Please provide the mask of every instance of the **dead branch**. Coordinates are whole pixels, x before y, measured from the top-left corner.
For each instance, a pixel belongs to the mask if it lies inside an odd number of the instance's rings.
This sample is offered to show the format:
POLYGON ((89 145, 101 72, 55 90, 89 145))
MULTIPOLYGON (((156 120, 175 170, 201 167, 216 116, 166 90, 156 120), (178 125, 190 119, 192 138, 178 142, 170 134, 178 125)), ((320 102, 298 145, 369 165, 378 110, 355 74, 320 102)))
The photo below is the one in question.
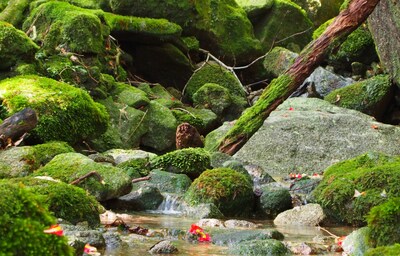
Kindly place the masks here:
POLYGON ((90 176, 94 176, 97 180, 103 184, 105 184, 105 183, 103 179, 99 173, 95 171, 92 171, 84 175, 69 183, 69 184, 74 185, 75 185, 90 177, 90 176))

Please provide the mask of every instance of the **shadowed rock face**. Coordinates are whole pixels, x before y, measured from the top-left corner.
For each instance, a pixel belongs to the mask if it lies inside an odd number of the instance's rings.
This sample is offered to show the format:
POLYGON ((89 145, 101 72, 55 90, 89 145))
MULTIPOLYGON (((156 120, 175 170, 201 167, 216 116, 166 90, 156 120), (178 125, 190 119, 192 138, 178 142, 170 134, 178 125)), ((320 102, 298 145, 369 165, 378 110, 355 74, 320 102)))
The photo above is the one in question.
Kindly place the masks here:
POLYGON ((394 79, 398 86, 400 86, 400 49, 397 44, 400 40, 400 19, 399 15, 400 10, 400 6, 398 2, 394 0, 381 0, 368 20, 369 28, 371 32, 381 61, 387 72, 389 72, 394 79))
POLYGON ((395 155, 400 153, 398 146, 400 131, 397 127, 377 122, 371 117, 356 111, 340 108, 318 99, 293 98, 284 102, 277 110, 273 111, 262 127, 253 136, 234 157, 242 161, 259 165, 273 176, 282 176, 294 171, 304 173, 320 172, 334 163, 357 156, 368 151, 374 151, 383 152, 390 155, 395 155))

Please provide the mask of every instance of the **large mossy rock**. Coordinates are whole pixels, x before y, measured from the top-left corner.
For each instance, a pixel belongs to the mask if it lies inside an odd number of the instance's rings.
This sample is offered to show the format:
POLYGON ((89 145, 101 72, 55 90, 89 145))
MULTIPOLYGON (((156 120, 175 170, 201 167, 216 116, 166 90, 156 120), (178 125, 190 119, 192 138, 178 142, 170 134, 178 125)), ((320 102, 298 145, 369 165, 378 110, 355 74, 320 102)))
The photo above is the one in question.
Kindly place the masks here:
POLYGON ((64 142, 48 142, 48 143, 32 146, 12 147, 8 149, 0 151, 0 178, 6 178, 27 176, 36 170, 40 167, 46 164, 55 156, 63 153, 74 152, 73 148, 64 142))
POLYGON ((108 126, 109 117, 104 107, 98 103, 94 102, 87 92, 64 83, 43 77, 35 76, 20 76, 0 81, 0 97, 3 106, 7 110, 9 115, 11 115, 27 107, 34 109, 38 116, 38 124, 32 133, 33 137, 41 141, 61 140, 73 144, 87 138, 96 136, 104 132, 108 126))
MULTIPOLYGON (((271 239, 284 240, 284 235, 276 230, 266 229, 249 229, 227 228, 219 228, 217 229, 213 229, 210 231, 213 243, 217 245, 224 246, 228 246, 230 247, 242 242, 258 240, 266 240, 271 239)), ((225 223, 226 226, 226 220, 225 223)))
POLYGON ((288 189, 281 186, 277 183, 271 183, 262 185, 258 188, 261 193, 259 206, 262 213, 270 218, 274 218, 280 213, 287 210, 292 208, 292 199, 288 189))
POLYGON ((241 7, 246 11, 247 15, 252 22, 264 14, 269 10, 271 9, 273 5, 275 0, 236 0, 236 1, 240 7, 241 7))
POLYGON ((398 86, 400 86, 400 49, 397 42, 400 42, 400 16, 399 18, 400 6, 396 1, 390 0, 381 0, 378 4, 373 12, 368 19, 368 24, 381 62, 384 68, 392 77, 398 86))
POLYGON ((101 176, 102 181, 94 175, 78 183, 77 186, 85 189, 99 201, 103 201, 121 196, 129 192, 131 188, 131 181, 128 175, 120 169, 116 167, 108 166, 97 163, 82 154, 76 153, 67 153, 58 155, 42 168, 35 172, 34 176, 49 176, 55 179, 58 179, 64 182, 69 183, 95 170, 101 176))
POLYGON ((110 7, 114 13, 141 17, 160 18, 165 18, 182 26, 183 30, 186 35, 195 36, 200 42, 200 46, 205 49, 209 50, 218 57, 222 57, 231 63, 241 64, 248 63, 260 55, 261 50, 259 42, 254 37, 251 22, 247 19, 245 11, 239 7, 234 0, 215 0, 187 1, 175 0, 162 2, 158 1, 154 1, 136 0, 132 1, 110 0, 110 7))
MULTIPOLYGON (((347 223, 354 225, 362 225, 366 223, 365 217, 371 208, 380 204, 391 198, 400 196, 400 189, 397 182, 400 177, 400 157, 391 157, 383 154, 373 153, 367 153, 357 157, 334 164, 325 170, 323 180, 313 192, 315 199, 323 208, 328 217, 334 220, 347 223), (358 196, 356 190, 360 193, 358 196)), ((373 214, 372 219, 382 215, 383 214, 373 214)))
POLYGON ((252 255, 279 256, 287 256, 292 254, 290 252, 283 243, 277 240, 273 239, 266 239, 264 240, 253 240, 241 242, 233 246, 230 251, 236 255, 252 255))
POLYGON ((103 208, 96 200, 93 196, 89 195, 86 191, 81 188, 62 182, 29 177, 23 177, 25 178, 20 178, 5 180, 6 182, 18 184, 23 184, 28 190, 41 197, 41 200, 54 215, 55 217, 60 218, 74 225, 78 223, 86 221, 91 227, 96 227, 100 225, 100 221, 99 214, 102 212, 103 208))
POLYGON ((185 196, 185 200, 191 205, 197 205, 203 203, 214 203, 225 216, 249 216, 250 211, 252 210, 254 197, 253 194, 252 185, 245 175, 228 168, 218 168, 204 171, 191 185, 185 196))
POLYGON ((148 185, 158 188, 161 193, 171 193, 182 194, 186 192, 190 186, 192 182, 188 176, 184 174, 177 174, 163 171, 156 169, 149 172, 150 180, 141 182, 142 187, 148 185))
POLYGON ((0 243, 1 253, 5 255, 66 255, 70 256, 74 255, 72 248, 68 246, 66 237, 58 236, 44 233, 43 230, 47 229, 51 225, 56 223, 56 219, 46 210, 38 197, 29 191, 22 185, 6 183, 1 182, 0 185, 0 192, 2 196, 0 198, 0 243))
POLYGON ((381 120, 387 111, 387 108, 392 99, 393 88, 389 77, 385 75, 381 75, 338 89, 333 91, 324 98, 326 100, 331 103, 341 107, 357 110, 364 113, 375 117, 376 119, 381 120), (339 94, 340 100, 337 100, 339 94))
POLYGON ((183 174, 187 175, 193 179, 197 177, 206 170, 211 167, 210 164, 210 156, 209 152, 201 148, 183 148, 185 149, 176 150, 156 157, 151 159, 150 163, 152 169, 159 169, 163 171, 174 173, 183 174))
POLYGON ((258 165, 274 177, 286 175, 291 172, 308 173, 321 172, 332 164, 351 158, 370 151, 382 152, 391 155, 400 155, 400 149, 397 142, 400 135, 400 131, 398 127, 377 122, 371 117, 357 111, 337 107, 323 100, 310 98, 292 98, 287 100, 271 113, 262 126, 234 156, 241 161, 258 165))
POLYGON ((254 25, 255 36, 260 40, 264 51, 268 51, 275 46, 281 46, 296 52, 298 52, 307 44, 311 41, 313 24, 312 23, 307 16, 306 12, 293 2, 285 0, 275 0, 275 1, 271 9, 260 18, 254 25))
POLYGON ((11 24, 1 21, 0 22, 0 59, 2 60, 0 64, 0 70, 7 69, 14 65, 19 61, 33 61, 35 52, 40 48, 25 34, 21 31, 14 28, 11 24))
POLYGON ((397 224, 400 217, 400 192, 398 188, 397 192, 396 197, 390 199, 386 202, 380 205, 373 207, 369 213, 367 217, 368 225, 370 231, 368 235, 369 235, 370 240, 374 246, 379 246, 392 245, 396 243, 400 243, 400 229, 397 224))

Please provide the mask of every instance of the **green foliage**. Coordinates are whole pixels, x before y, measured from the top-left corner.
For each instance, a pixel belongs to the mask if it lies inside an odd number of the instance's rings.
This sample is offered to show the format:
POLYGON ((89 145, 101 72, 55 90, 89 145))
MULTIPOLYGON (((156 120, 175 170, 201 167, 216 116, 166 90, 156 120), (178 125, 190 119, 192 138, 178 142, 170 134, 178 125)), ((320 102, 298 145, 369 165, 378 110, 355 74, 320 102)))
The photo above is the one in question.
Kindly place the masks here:
POLYGON ((55 223, 55 218, 51 216, 49 212, 39 203, 37 196, 30 192, 20 184, 13 184, 6 182, 0 182, 0 191, 1 195, 0 200, 0 250, 3 255, 29 255, 33 256, 40 255, 73 255, 73 249, 67 245, 67 238, 44 233, 43 230, 55 223))
POLYGON ((366 252, 365 256, 383 256, 381 255, 388 256, 398 256, 399 254, 400 248, 400 244, 398 243, 391 246, 383 246, 372 249, 366 252))
POLYGON ((95 103, 89 95, 84 91, 67 84, 46 78, 32 75, 33 76, 20 76, 0 81, 0 96, 2 103, 11 115, 27 107, 34 109, 39 116, 39 123, 33 131, 33 136, 42 141, 61 140, 73 144, 85 138, 98 135, 104 132, 107 128, 109 117, 104 107, 100 103, 95 103))
MULTIPOLYGON (((400 197, 396 197, 390 199, 386 202, 372 208, 367 217, 368 225, 370 231, 369 235, 370 239, 374 246, 379 246, 392 245, 396 243, 400 243, 400 228, 399 224, 400 216, 400 197)), ((399 194, 396 195, 399 196, 399 194)))
POLYGON ((400 177, 399 166, 400 168, 400 159, 396 157, 390 157, 382 154, 374 153, 366 153, 355 158, 337 163, 326 169, 324 175, 323 179, 313 193, 317 203, 321 204, 328 216, 338 221, 342 221, 354 225, 361 225, 365 224, 365 216, 373 206, 377 206, 387 199, 380 194, 385 190, 388 198, 395 197, 400 195, 400 189, 397 182, 400 177), (355 190, 365 193, 362 195, 354 198, 355 190))
POLYGON ((0 21, 0 59, 2 60, 0 63, 0 70, 9 68, 14 65, 19 61, 24 60, 28 61, 32 61, 35 53, 39 48, 25 33, 15 28, 10 24, 2 21, 0 21))
POLYGON ((150 161, 152 169, 160 169, 167 172, 187 174, 189 177, 193 178, 197 177, 204 171, 210 167, 210 157, 209 153, 205 150, 201 148, 184 148, 186 149, 176 150, 154 158, 150 161))
POLYGON ((225 216, 247 216, 252 207, 253 197, 252 185, 245 175, 228 168, 217 168, 203 172, 198 178, 194 180, 185 196, 185 200, 192 205, 197 205, 203 203, 214 203, 225 216))

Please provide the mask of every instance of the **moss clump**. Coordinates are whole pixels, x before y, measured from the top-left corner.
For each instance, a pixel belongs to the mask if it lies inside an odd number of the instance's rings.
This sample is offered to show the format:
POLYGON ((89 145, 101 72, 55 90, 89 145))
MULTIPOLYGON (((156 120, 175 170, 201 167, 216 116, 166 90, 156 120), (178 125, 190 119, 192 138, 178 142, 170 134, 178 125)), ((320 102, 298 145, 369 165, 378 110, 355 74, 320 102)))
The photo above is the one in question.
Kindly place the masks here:
POLYGON ((168 153, 154 158, 150 161, 152 169, 160 169, 164 171, 175 173, 180 173, 185 174, 192 178, 198 177, 201 173, 210 167, 210 156, 208 152, 201 148, 184 148, 186 149, 176 150, 168 153))
POLYGON ((10 115, 19 111, 27 107, 30 107, 35 110, 39 117, 39 121, 37 126, 33 131, 33 136, 41 141, 61 140, 73 144, 83 139, 103 133, 107 128, 109 117, 105 109, 101 104, 95 103, 89 95, 84 91, 64 83, 58 82, 54 80, 37 76, 20 76, 0 81, 0 98, 2 101, 2 105, 6 107, 10 115))
POLYGON ((208 108, 218 115, 222 115, 225 110, 232 104, 232 99, 231 99, 229 91, 225 88, 217 84, 213 83, 206 83, 196 91, 193 95, 193 101, 196 106, 200 106, 204 108, 208 108))
POLYGON ((34 152, 34 157, 35 161, 38 166, 43 166, 52 160, 55 156, 63 153, 67 153, 74 152, 74 149, 69 145, 65 142, 53 141, 50 142, 33 146, 34 152))
POLYGON ((91 196, 84 190, 75 186, 67 184, 63 182, 58 182, 35 178, 26 177, 24 178, 11 179, 6 182, 22 184, 25 185, 28 190, 39 196, 42 203, 53 213, 55 217, 60 218, 69 222, 74 225, 80 222, 87 221, 91 227, 97 227, 100 223, 99 215, 103 209, 101 205, 97 202, 95 198, 91 196))
POLYGON ((362 112, 373 116, 379 119, 384 113, 386 109, 386 106, 389 101, 388 97, 390 97, 392 89, 392 85, 390 80, 387 75, 379 75, 363 81, 359 82, 353 84, 333 91, 324 98, 324 100, 342 107, 357 110, 362 112), (337 95, 340 95, 340 101, 337 101, 337 95))
POLYGON ((253 197, 252 185, 245 175, 228 168, 216 168, 204 172, 196 179, 194 181, 185 195, 185 200, 192 205, 197 205, 203 203, 214 203, 225 216, 248 216, 249 213, 252 207, 253 197))
POLYGON ((172 109, 172 114, 176 117, 178 124, 184 123, 188 123, 195 127, 199 132, 201 134, 206 134, 215 128, 218 122, 218 118, 216 114, 208 109, 201 109, 189 107, 184 107, 182 108, 172 109))
POLYGON ((34 194, 30 192, 20 184, 11 184, 7 182, 0 182, 0 191, 1 195, 0 200, 0 250, 3 255, 66 255, 73 256, 73 249, 67 245, 67 238, 53 235, 42 232, 57 220, 40 204, 40 200, 34 194))
POLYGON ((16 64, 17 62, 22 60, 27 61, 33 61, 35 53, 39 48, 32 40, 21 31, 16 29, 11 24, 1 21, 0 22, 0 59, 2 60, 0 64, 0 70, 6 69, 16 64))
POLYGON ((400 190, 397 182, 400 177, 399 166, 400 168, 400 158, 396 157, 390 157, 382 154, 374 153, 366 153, 355 158, 337 163, 326 169, 323 180, 314 191, 313 194, 317 203, 321 204, 326 214, 333 219, 355 225, 362 225, 366 222, 365 217, 371 208, 385 202, 386 198, 397 197, 400 195, 400 190), (355 197, 354 196, 356 190, 363 193, 361 196, 355 197), (386 192, 386 196, 382 196, 384 189, 386 192))
POLYGON ((150 173, 150 169, 149 160, 146 158, 139 158, 137 159, 131 159, 127 161, 121 163, 117 165, 117 167, 122 169, 123 170, 128 174, 130 178, 137 178, 141 177, 146 176, 150 173))
POLYGON ((396 197, 390 199, 386 202, 378 206, 373 207, 369 213, 367 217, 368 225, 370 231, 369 235, 370 239, 374 246, 380 246, 391 245, 396 243, 400 243, 400 228, 399 224, 400 216, 400 197, 396 197))
POLYGON ((93 171, 95 171, 101 176, 102 180, 97 176, 93 175, 79 183, 76 185, 88 191, 91 195, 95 196, 98 201, 103 201, 124 195, 129 192, 131 185, 129 176, 125 173, 121 169, 100 164, 78 153, 67 153, 58 155, 52 159, 49 163, 33 174, 36 176, 49 176, 55 179, 58 179, 64 182, 69 183, 93 171))
POLYGON ((381 255, 390 256, 398 256, 399 254, 400 249, 400 245, 398 242, 397 244, 390 246, 383 246, 368 250, 365 255, 366 256, 383 256, 381 255))
POLYGON ((282 256, 291 255, 290 251, 286 247, 283 243, 277 240, 271 239, 267 239, 265 240, 256 240, 244 241, 234 245, 231 250, 236 255, 251 255, 258 256, 256 255, 275 256, 282 256))
POLYGON ((208 83, 212 83, 217 84, 225 88, 233 95, 239 96, 245 98, 245 91, 240 83, 230 71, 225 69, 218 64, 214 62, 207 62, 201 69, 194 73, 188 82, 185 91, 185 95, 189 100, 193 100, 193 96, 204 84, 208 83))

